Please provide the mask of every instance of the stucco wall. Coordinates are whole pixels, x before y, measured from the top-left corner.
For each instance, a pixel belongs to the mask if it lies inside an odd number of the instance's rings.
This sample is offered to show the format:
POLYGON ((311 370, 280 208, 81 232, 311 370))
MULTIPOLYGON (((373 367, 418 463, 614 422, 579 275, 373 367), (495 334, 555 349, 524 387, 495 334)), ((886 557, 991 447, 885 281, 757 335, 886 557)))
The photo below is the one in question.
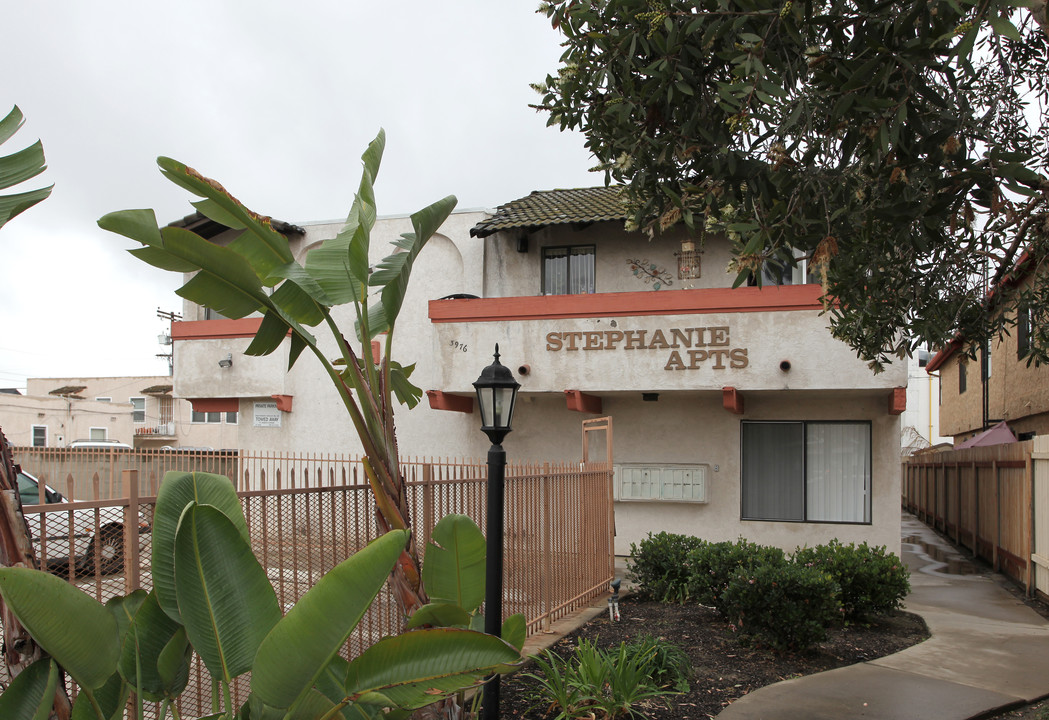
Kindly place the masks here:
POLYGON ((595 245, 595 289, 597 293, 635 291, 666 291, 685 288, 730 287, 736 276, 725 272, 731 257, 728 244, 723 237, 713 236, 700 248, 701 278, 682 280, 677 278, 677 253, 681 251, 681 240, 689 237, 685 231, 676 229, 647 240, 638 234, 624 231, 621 223, 595 223, 578 231, 566 226, 554 226, 527 233, 527 252, 518 252, 518 240, 526 235, 524 230, 499 232, 484 239, 486 260, 484 276, 484 297, 525 297, 541 294, 542 248, 587 245, 595 245), (653 274, 632 268, 638 264, 653 274))
MULTIPOLYGON (((89 438, 91 427, 107 427, 108 438, 141 447, 159 447, 167 445, 190 447, 235 448, 238 444, 237 425, 226 423, 192 423, 192 407, 188 401, 173 399, 171 406, 171 426, 172 434, 142 434, 141 430, 159 428, 161 417, 159 396, 143 393, 145 389, 160 385, 172 385, 173 378, 166 376, 28 378, 26 396, 0 395, 0 424, 9 440, 15 445, 31 445, 33 424, 48 426, 48 447, 64 447, 74 440, 89 438), (84 386, 79 394, 84 400, 60 398, 47 394, 52 390, 69 386, 84 386), (143 422, 135 422, 129 400, 134 397, 145 398, 143 422), (96 397, 110 397, 111 403, 96 402, 96 397)), ((208 350, 207 356, 210 362, 213 356, 208 350)), ((235 351, 239 352, 242 346, 237 344, 235 351)))
POLYGON ((117 440, 130 444, 133 438, 132 407, 128 402, 99 402, 92 399, 78 400, 58 397, 0 395, 0 428, 11 445, 32 446, 33 426, 47 426, 47 447, 64 447, 74 440, 90 438, 90 428, 106 428, 108 439, 117 440))
MULTIPOLYGON (((504 443, 511 461, 579 460, 581 453, 581 421, 593 416, 567 410, 563 390, 578 389, 601 397, 603 414, 614 418, 615 463, 706 463, 711 467, 706 504, 617 502, 617 552, 624 553, 648 531, 664 529, 719 540, 744 537, 788 548, 830 540, 867 541, 899 550, 899 417, 888 413, 889 391, 906 384, 906 366, 900 362, 881 375, 872 375, 845 345, 831 338, 819 309, 520 321, 431 323, 427 302, 455 293, 501 298, 535 296, 539 291, 541 246, 597 244, 598 291, 673 292, 682 285, 676 279, 677 236, 641 243, 610 222, 576 232, 569 227, 532 234, 528 253, 517 253, 515 237, 504 233, 483 240, 468 237, 480 214, 455 214, 420 255, 397 328, 393 357, 403 363, 418 363, 411 380, 422 389, 472 396, 472 382, 491 360, 494 345, 499 342, 503 363, 514 370, 527 364, 513 430, 504 443), (872 525, 740 521, 740 422, 744 419, 809 420, 866 420, 872 422, 872 525), (626 330, 647 332, 646 349, 550 349, 549 333, 626 330), (691 365, 686 348, 678 348, 687 370, 671 362, 673 328, 722 328, 727 356, 691 365), (674 285, 657 291, 633 274, 627 259, 637 255, 673 275, 674 285), (740 388, 746 413, 736 416, 722 407, 722 387, 740 388), (642 392, 659 392, 657 402, 644 402, 642 392), (668 340, 666 346, 652 340, 659 329, 668 340), (746 349, 745 364, 730 351, 746 349), (784 359, 792 364, 786 373, 779 366, 784 359)), ((339 399, 314 358, 305 353, 291 372, 284 373, 279 356, 272 364, 254 365, 234 350, 234 370, 246 373, 240 386, 227 386, 216 361, 226 348, 220 340, 176 341, 177 394, 240 398, 240 443, 245 449, 324 453, 360 453, 360 445, 339 399), (280 427, 256 427, 252 421, 253 404, 279 392, 293 397, 293 411, 280 414, 280 427), (201 358, 197 364, 187 362, 194 352, 201 358)), ((484 457, 490 443, 479 430, 479 415, 430 409, 425 398, 419 408, 395 410, 401 454, 419 457, 484 457)), ((691 284, 694 289, 730 287, 727 243, 710 242, 703 257, 703 277, 691 284)), ((406 218, 393 218, 377 224, 371 247, 374 262, 389 252, 388 240, 411 228, 406 218)), ((336 227, 312 225, 298 249, 309 247, 336 227)), ((339 308, 335 318, 348 333, 354 324, 351 308, 339 308)), ((336 349, 321 327, 317 334, 326 357, 335 357, 336 349)))

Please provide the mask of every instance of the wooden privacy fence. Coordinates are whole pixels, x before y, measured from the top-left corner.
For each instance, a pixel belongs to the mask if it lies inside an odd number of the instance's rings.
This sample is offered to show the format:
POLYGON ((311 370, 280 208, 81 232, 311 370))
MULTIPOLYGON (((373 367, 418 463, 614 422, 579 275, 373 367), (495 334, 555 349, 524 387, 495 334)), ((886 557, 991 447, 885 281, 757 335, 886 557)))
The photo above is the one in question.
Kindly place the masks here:
POLYGON ((1035 592, 1049 593, 1049 500, 1045 485, 1049 480, 1049 436, 1023 442, 917 455, 905 459, 902 466, 903 507, 962 547, 990 563, 992 567, 1024 585, 1029 595, 1035 592))

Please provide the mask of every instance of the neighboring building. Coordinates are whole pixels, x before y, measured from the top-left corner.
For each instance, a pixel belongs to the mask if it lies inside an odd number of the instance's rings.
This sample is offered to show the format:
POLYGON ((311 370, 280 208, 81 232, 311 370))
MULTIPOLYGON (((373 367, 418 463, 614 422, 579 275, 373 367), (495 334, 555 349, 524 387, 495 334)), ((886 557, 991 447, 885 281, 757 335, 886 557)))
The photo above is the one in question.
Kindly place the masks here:
MULTIPOLYGON (((1037 435, 1049 434, 1049 367, 1027 360, 1032 330, 1030 314, 1024 314, 1012 327, 1009 333, 988 343, 989 352, 985 353, 958 336, 931 360, 927 368, 929 374, 938 372, 941 390, 940 413, 941 432, 954 438, 956 445, 1004 421, 1018 439, 1028 439, 1037 435)), ((1015 272, 997 289, 1003 293, 1032 282, 1031 272, 1035 264, 1025 255, 1017 262, 1015 272)))
POLYGON ((927 373, 926 367, 933 356, 923 345, 908 359, 907 406, 902 416, 902 432, 901 437, 902 451, 905 455, 937 445, 951 444, 952 437, 941 435, 939 429, 940 390, 938 373, 927 373))
MULTIPOLYGON (((429 402, 411 411, 399 407, 396 419, 402 453, 413 456, 484 456, 490 446, 473 411, 473 382, 491 361, 495 344, 521 384, 513 430, 504 443, 510 462, 580 458, 581 421, 606 415, 613 418, 618 553, 624 554, 649 531, 666 530, 720 540, 748 539, 789 549, 831 540, 866 542, 900 549, 900 415, 905 409, 907 369, 900 363, 875 376, 849 347, 831 337, 820 301, 821 287, 811 284, 731 288, 729 241, 715 236, 694 252, 683 229, 653 238, 625 231, 616 187, 534 193, 489 213, 455 212, 419 256, 397 328, 395 360, 419 364, 411 380, 426 391, 429 402)), ((175 397, 189 399, 200 410, 241 412, 241 447, 280 451, 360 452, 360 446, 331 386, 308 356, 287 373, 288 344, 267 358, 242 355, 260 320, 207 319, 210 311, 186 302, 182 322, 173 323, 175 397)), ((284 228, 296 259, 340 229, 339 223, 284 228)), ((380 219, 370 242, 375 261, 390 252, 389 242, 411 228, 407 217, 380 219)), ((339 308, 337 318, 349 334, 353 326, 352 308, 339 308)), ((209 232, 217 243, 228 244, 233 232, 209 232)), ((181 226, 202 227, 209 221, 190 217, 181 226)), ((807 277, 803 264, 786 282, 807 277)))
POLYGON ((236 413, 194 413, 189 403, 173 399, 172 380, 169 376, 141 377, 28 378, 26 395, 0 395, 0 425, 9 441, 15 445, 43 447, 64 447, 76 440, 116 440, 138 448, 156 448, 167 446, 234 448, 238 445, 238 419, 236 413))

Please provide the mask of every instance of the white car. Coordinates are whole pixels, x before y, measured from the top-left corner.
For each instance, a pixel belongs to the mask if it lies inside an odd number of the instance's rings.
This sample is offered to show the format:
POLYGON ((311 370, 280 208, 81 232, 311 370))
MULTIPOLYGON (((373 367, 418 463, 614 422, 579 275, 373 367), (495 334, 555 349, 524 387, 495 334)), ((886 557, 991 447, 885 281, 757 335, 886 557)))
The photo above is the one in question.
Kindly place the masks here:
MULTIPOLYGON (((24 512, 37 560, 42 560, 42 551, 46 549, 46 568, 63 575, 68 574, 71 536, 74 567, 76 574, 94 574, 96 561, 103 575, 122 572, 124 568, 124 531, 122 509, 117 507, 99 509, 96 520, 96 509, 80 508, 64 512, 24 512), (41 537, 41 514, 45 515, 46 537, 41 537), (70 517, 73 529, 70 534, 70 517)), ((15 465, 19 495, 23 506, 40 504, 40 480, 15 465)), ((56 489, 44 484, 44 505, 67 504, 67 500, 56 489)), ((148 532, 151 528, 140 512, 139 521, 140 532, 148 532)))
POLYGON ((69 448, 74 449, 133 449, 129 444, 116 440, 99 440, 77 439, 69 444, 69 448))

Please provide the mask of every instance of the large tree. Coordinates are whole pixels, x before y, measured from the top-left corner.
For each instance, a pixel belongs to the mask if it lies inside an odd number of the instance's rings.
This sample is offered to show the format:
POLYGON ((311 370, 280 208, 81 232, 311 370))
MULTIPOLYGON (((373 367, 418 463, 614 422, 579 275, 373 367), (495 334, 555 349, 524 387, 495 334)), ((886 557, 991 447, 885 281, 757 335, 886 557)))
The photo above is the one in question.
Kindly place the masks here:
MULTIPOLYGON (((1006 280, 1022 252, 1039 263, 1047 247, 1049 192, 1049 59, 1044 0, 1019 8, 1023 0, 559 0, 540 7, 565 38, 561 68, 538 88, 551 125, 581 130, 605 177, 626 184, 633 225, 654 232, 683 222, 700 242, 707 231, 726 232, 734 242, 737 282, 780 274, 804 256, 826 287, 833 331, 876 369, 925 341, 938 345, 958 331, 975 342, 1007 330, 1015 315, 987 305, 986 289, 1006 280)), ((1034 308, 1049 327, 1049 279, 1027 290, 994 294, 995 302, 1034 308)), ((1036 333, 1034 357, 1048 359, 1049 333, 1036 333)))

